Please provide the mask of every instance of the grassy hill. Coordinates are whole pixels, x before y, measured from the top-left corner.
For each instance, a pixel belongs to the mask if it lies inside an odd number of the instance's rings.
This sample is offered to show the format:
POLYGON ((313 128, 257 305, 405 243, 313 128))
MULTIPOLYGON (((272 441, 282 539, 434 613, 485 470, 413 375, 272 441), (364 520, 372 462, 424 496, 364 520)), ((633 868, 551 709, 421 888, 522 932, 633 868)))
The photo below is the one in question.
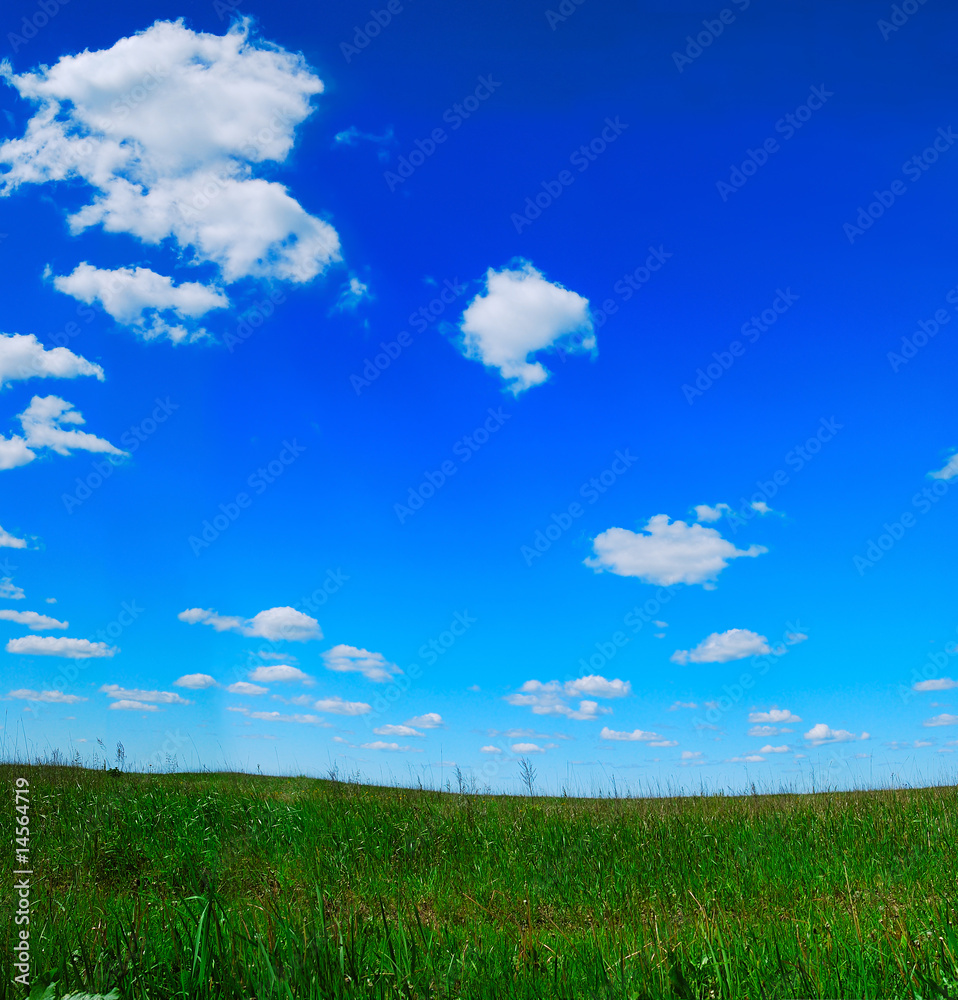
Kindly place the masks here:
MULTIPOLYGON (((951 787, 864 792, 645 799, 589 799, 483 796, 377 787, 325 780, 211 773, 148 775, 47 766, 0 765, 7 790, 21 775, 30 781, 34 986, 105 993, 116 987, 121 998, 453 998, 605 998, 954 997, 958 992, 958 789, 951 787)), ((10 991, 14 896, 10 876, 3 880, 3 988, 10 991)), ((15 813, 0 809, 3 845, 13 845, 15 813)))

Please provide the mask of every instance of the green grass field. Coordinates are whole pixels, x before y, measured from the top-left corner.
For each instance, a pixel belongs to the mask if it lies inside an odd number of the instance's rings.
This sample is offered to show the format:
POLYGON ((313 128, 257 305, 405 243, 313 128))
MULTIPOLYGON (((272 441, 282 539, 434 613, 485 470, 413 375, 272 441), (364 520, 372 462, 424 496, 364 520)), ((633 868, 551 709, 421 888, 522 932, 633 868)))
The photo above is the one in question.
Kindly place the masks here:
MULTIPOLYGON (((49 766, 0 765, 11 806, 0 811, 5 859, 13 858, 13 780, 25 776, 31 787, 33 885, 31 935, 35 996, 55 980, 55 996, 82 990, 131 998, 536 998, 955 997, 958 993, 958 790, 954 787, 865 792, 644 799, 590 799, 481 796, 387 788, 325 780, 211 773, 148 775, 49 766)), ((13 929, 13 878, 3 882, 3 981, 11 995, 13 929)))

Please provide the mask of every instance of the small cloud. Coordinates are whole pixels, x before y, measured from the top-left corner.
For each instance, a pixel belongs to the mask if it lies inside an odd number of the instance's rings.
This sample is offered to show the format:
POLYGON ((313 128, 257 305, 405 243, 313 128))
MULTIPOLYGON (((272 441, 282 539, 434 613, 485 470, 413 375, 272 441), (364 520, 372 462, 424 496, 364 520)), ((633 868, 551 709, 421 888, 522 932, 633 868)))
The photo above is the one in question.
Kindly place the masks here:
POLYGON ((804 734, 804 739, 814 746, 819 746, 830 743, 855 741, 859 739, 863 740, 869 738, 869 734, 864 732, 858 736, 848 730, 834 730, 826 724, 818 723, 811 728, 808 732, 804 734))
POLYGON ((683 751, 681 754, 681 760, 691 760, 703 757, 702 751, 683 751))
POLYGON ((400 725, 388 724, 373 729, 374 734, 378 735, 387 736, 409 737, 414 736, 420 736, 424 735, 414 728, 406 725, 400 725))
POLYGON ((200 673, 195 673, 182 676, 173 682, 174 686, 179 686, 194 690, 200 690, 218 686, 216 681, 211 675, 200 673))
POLYGON ((384 683, 390 681, 394 675, 401 674, 402 670, 397 665, 386 660, 383 654, 340 643, 322 654, 326 668, 336 672, 359 672, 368 680, 378 683, 384 683))
POLYGON ((285 606, 268 609, 260 612, 250 619, 245 619, 235 616, 222 616, 209 609, 191 608, 178 614, 178 619, 189 624, 205 624, 214 628, 217 632, 230 631, 249 637, 257 637, 275 641, 306 641, 322 638, 322 632, 316 620, 292 607, 285 606))
POLYGON ((376 741, 367 743, 359 745, 362 749, 378 751, 397 752, 424 752, 420 749, 409 746, 402 746, 395 742, 376 741))
POLYGON ((533 743, 516 743, 511 746, 511 750, 515 753, 519 753, 523 754, 528 753, 545 753, 544 749, 533 743))
POLYGON ((439 713, 432 712, 413 717, 405 721, 405 725, 414 727, 428 729, 444 727, 443 719, 439 713))
POLYGON ((668 711, 675 711, 681 709, 696 709, 699 707, 697 703, 693 702, 689 702, 675 701, 668 709, 668 711))
POLYGON ((725 763, 750 763, 761 762, 766 759, 762 756, 757 754, 747 755, 748 756, 735 757, 727 759, 725 763))
POLYGON ((714 522, 720 520, 724 514, 730 513, 732 509, 728 504, 720 503, 713 507, 705 504, 696 505, 693 509, 699 522, 714 522))
POLYGON ((755 711, 751 712, 748 717, 748 722, 759 723, 797 723, 802 721, 800 717, 786 709, 778 709, 774 707, 767 712, 755 711))
POLYGON ((790 749, 788 745, 774 746, 769 744, 762 747, 759 752, 760 754, 772 753, 776 754, 781 753, 787 753, 790 749))
POLYGON ((244 681, 238 681, 228 686, 226 690, 230 693, 254 696, 259 696, 268 693, 269 688, 244 681))
POLYGON ((958 724, 958 715, 943 713, 926 720, 922 724, 926 727, 933 727, 954 725, 958 724))
POLYGON ((69 622, 63 622, 51 617, 31 611, 16 611, 3 608, 0 612, 0 620, 5 620, 24 625, 32 631, 51 630, 61 630, 69 627, 69 622))
POLYGON ((949 480, 958 475, 958 452, 952 454, 942 468, 927 474, 932 478, 943 480, 949 480))
POLYGON ((325 713, 353 716, 366 714, 371 711, 371 707, 368 703, 344 701, 339 695, 317 700, 313 707, 318 710, 325 713))
POLYGON ((615 731, 607 727, 603 727, 599 735, 599 739, 613 741, 627 741, 650 742, 662 740, 662 738, 659 734, 652 732, 648 732, 637 729, 631 732, 615 731))
POLYGON ((134 711, 145 711, 154 712, 159 710, 155 704, 151 704, 134 700, 127 700, 126 699, 113 702, 108 706, 111 710, 134 711))
POLYGON ((363 300, 373 298, 367 285, 355 277, 351 277, 347 282, 342 285, 336 302, 332 308, 332 312, 354 312, 363 300))
POLYGON ((275 683, 298 682, 308 685, 315 684, 314 679, 300 669, 288 664, 273 664, 275 665, 257 667, 249 673, 250 681, 266 683, 275 683))
POLYGON ((11 577, 4 577, 0 579, 0 598, 11 600, 19 600, 25 598, 25 592, 19 587, 14 584, 11 577))
POLYGON ((912 690, 917 691, 932 691, 949 690, 958 687, 958 682, 950 678, 938 678, 918 682, 913 685, 912 690))
POLYGON ((758 655, 765 655, 772 652, 765 637, 747 629, 730 629, 723 633, 713 633, 703 640, 692 650, 677 650, 671 657, 672 662, 683 664, 690 662, 699 663, 723 663, 758 655))
POLYGON ((379 136, 373 133, 363 132, 355 126, 350 127, 337 133, 333 139, 334 148, 353 147, 358 146, 360 142, 367 142, 379 147, 377 151, 377 156, 380 162, 388 162, 390 155, 389 149, 397 144, 392 127, 387 127, 383 135, 379 136))
POLYGON ((7 698, 17 699, 35 702, 70 704, 86 701, 86 698, 70 694, 66 694, 58 690, 37 691, 29 689, 19 689, 8 692, 7 698))
POLYGON ((139 702, 153 702, 158 703, 187 705, 192 703, 176 693, 156 690, 127 689, 115 684, 106 684, 101 686, 99 690, 110 698, 118 700, 127 700, 139 702))
POLYGON ((77 659, 112 657, 119 651, 116 647, 109 647, 105 642, 94 642, 84 639, 57 637, 26 636, 21 638, 9 640, 5 647, 8 652, 26 655, 46 655, 77 659))

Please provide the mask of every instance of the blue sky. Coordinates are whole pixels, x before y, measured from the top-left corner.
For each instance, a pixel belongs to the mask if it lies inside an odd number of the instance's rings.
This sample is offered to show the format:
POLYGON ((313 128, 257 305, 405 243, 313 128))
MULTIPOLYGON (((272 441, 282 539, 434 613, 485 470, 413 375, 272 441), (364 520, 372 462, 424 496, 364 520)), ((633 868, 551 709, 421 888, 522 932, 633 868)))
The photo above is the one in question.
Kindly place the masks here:
POLYGON ((545 789, 742 787, 951 778, 958 731, 953 513, 958 435, 952 404, 958 306, 952 194, 958 162, 952 99, 957 12, 921 3, 756 4, 491 4, 459 11, 426 2, 339 6, 306 16, 298 4, 150 3, 123 9, 95 1, 82 7, 17 3, 6 12, 0 172, 5 291, 0 326, 0 612, 6 747, 91 755, 122 740, 135 766, 203 766, 318 774, 334 764, 377 781, 445 780, 453 764, 495 789, 515 790, 518 757, 532 757, 545 789))

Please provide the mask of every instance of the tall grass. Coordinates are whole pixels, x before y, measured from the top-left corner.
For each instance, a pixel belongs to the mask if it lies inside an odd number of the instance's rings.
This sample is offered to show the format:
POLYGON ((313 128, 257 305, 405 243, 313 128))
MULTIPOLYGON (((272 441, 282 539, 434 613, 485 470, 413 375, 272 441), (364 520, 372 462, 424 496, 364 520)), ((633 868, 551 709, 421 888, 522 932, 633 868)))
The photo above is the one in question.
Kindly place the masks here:
MULTIPOLYGON (((56 981, 56 993, 118 990, 121 998, 493 998, 611 998, 946 997, 958 995, 958 893, 956 855, 958 791, 955 787, 830 793, 603 800, 488 796, 376 787, 329 780, 212 773, 147 775, 61 766, 0 765, 7 789, 18 775, 31 780, 34 980, 39 988, 56 981)), ((9 996, 13 937, 11 878, 3 880, 2 976, 9 996)), ((0 809, 0 843, 13 844, 13 814, 0 809)))

